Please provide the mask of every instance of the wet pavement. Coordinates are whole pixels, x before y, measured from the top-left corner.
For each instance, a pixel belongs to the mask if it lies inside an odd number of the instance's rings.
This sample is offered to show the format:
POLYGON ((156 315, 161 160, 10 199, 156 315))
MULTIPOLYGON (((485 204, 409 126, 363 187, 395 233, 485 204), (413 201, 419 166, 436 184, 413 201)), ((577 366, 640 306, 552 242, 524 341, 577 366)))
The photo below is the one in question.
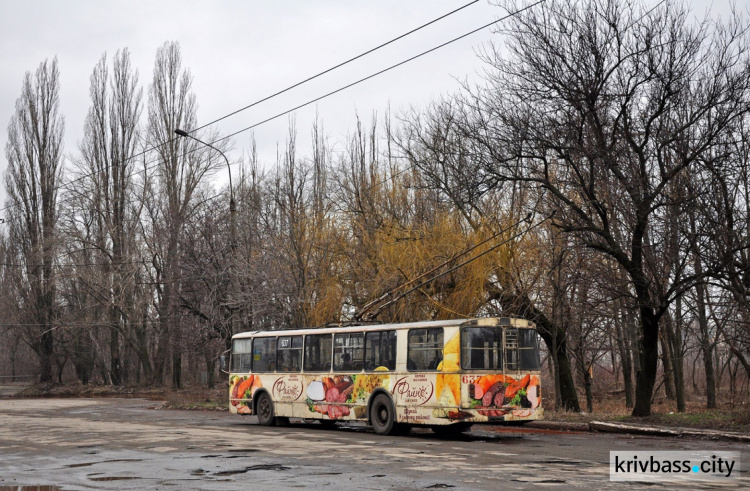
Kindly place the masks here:
MULTIPOLYGON (((469 434, 451 438, 439 437, 426 429, 413 430, 410 435, 381 437, 362 425, 326 429, 318 424, 293 424, 287 427, 256 427, 254 417, 242 417, 222 412, 163 410, 158 402, 135 399, 34 399, 30 400, 0 400, 0 491, 9 486, 57 486, 63 490, 94 489, 197 489, 220 490, 251 486, 253 490, 309 488, 358 489, 535 489, 540 486, 562 489, 619 489, 623 484, 609 482, 609 450, 706 450, 746 451, 746 444, 681 438, 641 437, 517 428, 475 426, 469 434)), ((743 456, 741 485, 749 487, 747 451, 743 456)), ((649 488, 670 489, 667 485, 656 485, 649 488)))

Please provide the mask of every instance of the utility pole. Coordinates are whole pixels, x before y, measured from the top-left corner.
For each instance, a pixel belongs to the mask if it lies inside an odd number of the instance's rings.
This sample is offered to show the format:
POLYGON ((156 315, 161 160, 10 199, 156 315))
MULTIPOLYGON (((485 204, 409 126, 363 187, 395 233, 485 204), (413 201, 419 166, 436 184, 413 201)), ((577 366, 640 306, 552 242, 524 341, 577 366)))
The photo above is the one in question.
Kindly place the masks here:
MULTIPOLYGON (((233 191, 230 162, 224 153, 218 148, 191 135, 187 132, 180 129, 175 129, 175 133, 182 137, 190 138, 216 151, 225 159, 229 176, 229 181, 230 201, 229 205, 230 219, 230 251, 232 260, 236 263, 236 220, 236 206, 233 191)), ((231 317, 232 335, 236 334, 239 330, 236 312, 232 312, 231 317)), ((236 275, 234 271, 234 267, 230 268, 232 290, 237 293, 236 282, 236 275)))

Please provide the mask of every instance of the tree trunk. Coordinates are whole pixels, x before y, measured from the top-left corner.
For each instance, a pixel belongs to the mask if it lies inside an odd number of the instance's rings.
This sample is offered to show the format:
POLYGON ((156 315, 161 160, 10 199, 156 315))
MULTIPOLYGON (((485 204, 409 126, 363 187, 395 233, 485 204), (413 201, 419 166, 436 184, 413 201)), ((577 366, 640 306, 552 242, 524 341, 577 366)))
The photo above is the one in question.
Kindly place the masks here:
POLYGON ((662 348, 661 352, 662 356, 663 373, 664 379, 665 394, 668 400, 675 400, 675 386, 672 362, 672 356, 671 347, 666 339, 666 334, 661 331, 659 338, 662 348))
POLYGON ((541 328, 537 328, 539 333, 554 358, 554 362, 557 369, 560 385, 559 390, 561 407, 567 411, 580 412, 580 407, 574 382, 569 356, 568 357, 567 343, 564 337, 556 326, 551 326, 545 320, 546 328, 539 322, 540 318, 536 318, 535 321, 541 328), (557 339, 553 346, 551 329, 557 330, 557 339))
POLYGON ((592 375, 589 366, 589 370, 584 370, 584 384, 586 396, 588 412, 593 414, 593 403, 592 380, 592 375))
MULTIPOLYGON (((682 346, 680 322, 673 322, 671 315, 667 314, 665 317, 665 333, 672 355, 671 360, 674 383, 675 397, 678 412, 685 412, 686 408, 685 395, 684 376, 682 346)), ((679 298, 676 304, 678 311, 682 307, 679 298)), ((679 312, 677 319, 680 318, 679 312)))
POLYGON ((40 383, 48 383, 53 381, 52 364, 53 366, 53 357, 54 349, 53 351, 54 339, 51 331, 49 328, 43 332, 40 338, 39 350, 40 354, 40 383))
POLYGON ((639 342, 640 362, 640 370, 636 373, 635 404, 633 410, 632 415, 638 417, 643 417, 651 415, 651 398, 656 379, 658 363, 659 322, 652 310, 647 307, 641 307, 640 310, 642 338, 639 342))
POLYGON ((626 403, 626 408, 633 408, 633 392, 632 369, 631 352, 629 348, 629 328, 625 325, 626 321, 626 316, 623 310, 621 309, 615 322, 617 344, 620 355, 626 403))
POLYGON ((713 357, 714 345, 710 339, 705 297, 705 285, 700 284, 696 286, 696 304, 698 323, 700 334, 700 343, 703 355, 704 366, 706 382, 706 408, 711 409, 716 409, 716 394, 715 371, 713 357))

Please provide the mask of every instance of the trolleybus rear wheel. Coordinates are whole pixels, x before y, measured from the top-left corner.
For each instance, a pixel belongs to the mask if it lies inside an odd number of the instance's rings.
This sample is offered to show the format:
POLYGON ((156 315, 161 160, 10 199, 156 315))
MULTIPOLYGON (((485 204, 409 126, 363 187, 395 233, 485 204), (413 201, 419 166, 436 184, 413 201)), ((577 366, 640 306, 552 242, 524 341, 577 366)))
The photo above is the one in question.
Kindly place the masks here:
POLYGON ((395 411, 389 398, 383 393, 376 395, 372 403, 370 411, 370 421, 375 433, 382 435, 387 435, 393 430, 395 419, 395 411))
POLYGON ((260 425, 267 426, 271 426, 275 423, 273 403, 269 395, 265 391, 259 395, 257 403, 257 414, 260 425))

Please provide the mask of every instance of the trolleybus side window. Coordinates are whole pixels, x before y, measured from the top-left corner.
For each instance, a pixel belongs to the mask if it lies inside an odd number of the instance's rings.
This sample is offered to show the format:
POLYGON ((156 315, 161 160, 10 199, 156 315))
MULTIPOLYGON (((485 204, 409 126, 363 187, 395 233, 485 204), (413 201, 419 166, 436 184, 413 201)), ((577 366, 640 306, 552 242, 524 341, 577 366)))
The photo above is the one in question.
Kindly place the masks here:
POLYGON ((498 370, 502 370, 503 366, 503 341, 502 337, 503 331, 501 328, 489 327, 469 327, 462 329, 461 340, 462 347, 461 362, 462 369, 498 370))
POLYGON ((437 367, 442 360, 443 348, 443 328, 431 328, 429 329, 410 329, 408 335, 407 369, 420 371, 429 370, 437 370, 437 367))
POLYGON ((302 336, 283 336, 278 338, 277 347, 277 371, 288 372, 297 372, 301 370, 302 354, 302 336))
POLYGON ((263 338, 254 338, 253 349, 252 372, 273 372, 276 367, 276 337, 267 337, 263 338))
POLYGON ((232 372, 241 373, 247 373, 251 371, 252 353, 251 347, 252 339, 236 339, 233 341, 232 358, 232 372))
POLYGON ((364 361, 364 333, 356 333, 336 334, 334 337, 334 370, 347 371, 359 371, 363 369, 364 361))
POLYGON ((382 368, 389 370, 395 370, 396 362, 396 331, 378 331, 374 332, 367 332, 365 336, 365 370, 372 371, 382 368))
POLYGON ((534 329, 519 329, 519 337, 520 367, 521 370, 526 370, 535 371, 540 369, 539 349, 538 332, 534 329))
POLYGON ((327 372, 331 370, 332 350, 332 334, 323 334, 321 335, 309 335, 305 336, 304 362, 304 371, 316 371, 327 372))

